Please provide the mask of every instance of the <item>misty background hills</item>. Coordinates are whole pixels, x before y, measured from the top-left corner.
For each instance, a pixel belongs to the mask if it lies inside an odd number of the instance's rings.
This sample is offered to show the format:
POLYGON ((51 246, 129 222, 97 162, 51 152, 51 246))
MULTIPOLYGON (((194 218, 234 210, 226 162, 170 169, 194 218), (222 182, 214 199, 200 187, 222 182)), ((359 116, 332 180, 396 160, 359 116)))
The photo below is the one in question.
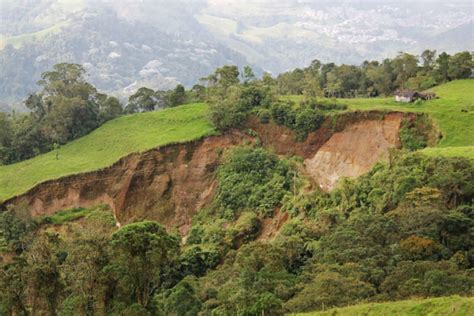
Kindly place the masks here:
POLYGON ((325 62, 360 64, 363 60, 393 57, 400 51, 418 53, 427 48, 451 52, 474 49, 473 5, 471 1, 444 2, 438 1, 419 1, 415 3, 407 1, 340 1, 333 2, 285 0, 281 1, 268 1, 207 0, 187 1, 23 0, 1 0, 0 5, 0 111, 24 98, 28 93, 37 90, 36 83, 41 73, 59 62, 73 62, 83 64, 88 72, 90 82, 103 91, 124 98, 142 86, 158 89, 167 89, 181 83, 188 87, 223 64, 250 65, 259 73, 266 71, 276 74, 293 68, 306 66, 315 58, 325 62))

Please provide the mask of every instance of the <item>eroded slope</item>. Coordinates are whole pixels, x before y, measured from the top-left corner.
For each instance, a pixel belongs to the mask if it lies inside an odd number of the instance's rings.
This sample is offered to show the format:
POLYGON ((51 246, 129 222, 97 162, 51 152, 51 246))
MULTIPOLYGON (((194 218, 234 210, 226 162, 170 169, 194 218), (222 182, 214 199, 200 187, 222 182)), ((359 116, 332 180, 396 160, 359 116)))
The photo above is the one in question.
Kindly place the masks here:
MULTIPOLYGON (((72 207, 87 207, 99 204, 108 204, 113 210, 118 223, 124 223, 144 218, 157 220, 169 228, 176 227, 185 235, 190 227, 192 216, 211 201, 217 184, 214 176, 224 150, 230 147, 252 142, 258 139, 240 131, 233 131, 225 135, 209 137, 185 143, 168 145, 139 154, 133 154, 123 158, 111 166, 98 171, 74 175, 42 183, 25 193, 4 202, 2 208, 12 204, 28 206, 34 216, 53 213, 59 210, 72 207)), ((249 121, 249 127, 255 130, 262 145, 282 155, 298 155, 304 158, 304 167, 308 175, 325 190, 331 190, 341 177, 356 177, 366 172, 380 159, 387 159, 389 149, 400 147, 398 136, 402 119, 415 119, 413 114, 369 112, 351 112, 328 118, 320 129, 310 134, 304 142, 295 142, 295 134, 287 128, 273 124, 261 124, 256 120, 249 121)))

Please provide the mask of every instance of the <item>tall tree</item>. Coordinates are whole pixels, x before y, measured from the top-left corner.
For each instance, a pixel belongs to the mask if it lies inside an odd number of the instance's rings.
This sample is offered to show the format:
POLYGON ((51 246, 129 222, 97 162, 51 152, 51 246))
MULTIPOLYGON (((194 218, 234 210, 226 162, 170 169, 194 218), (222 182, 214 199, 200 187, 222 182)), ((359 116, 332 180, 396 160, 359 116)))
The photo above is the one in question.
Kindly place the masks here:
POLYGON ((170 106, 176 106, 182 104, 186 101, 186 92, 184 86, 180 84, 178 84, 171 92, 169 96, 169 100, 170 106))
POLYGON ((448 69, 448 76, 452 79, 459 79, 468 78, 472 73, 472 69, 474 65, 473 60, 473 56, 470 52, 466 51, 457 53, 450 58, 448 69))
POLYGON ((394 73, 396 77, 395 81, 395 85, 398 87, 403 88, 405 83, 410 78, 416 76, 418 68, 418 61, 417 57, 411 54, 405 53, 401 53, 392 61, 394 73))
POLYGON ((233 65, 226 65, 216 70, 215 74, 217 78, 217 84, 225 89, 233 85, 235 85, 239 83, 239 71, 237 66, 233 65))
POLYGON ((426 74, 431 73, 429 72, 433 71, 435 64, 436 50, 431 50, 427 49, 422 52, 421 56, 423 67, 424 70, 426 74))
POLYGON ((449 80, 449 76, 448 74, 450 59, 450 55, 445 52, 444 52, 440 54, 436 60, 436 71, 435 71, 438 83, 439 82, 445 82, 449 80))
POLYGON ((254 73, 251 67, 249 66, 245 66, 242 75, 244 84, 246 84, 252 81, 256 78, 254 73))
POLYGON ((126 113, 134 113, 142 111, 151 111, 155 110, 155 106, 157 105, 157 100, 155 96, 155 92, 151 89, 146 87, 141 87, 134 94, 129 97, 128 102, 126 109, 126 113))
POLYGON ((170 236, 160 224, 150 221, 145 221, 127 225, 112 235, 112 247, 114 248, 115 256, 112 263, 117 274, 120 290, 123 298, 131 299, 131 303, 138 303, 147 309, 150 305, 151 299, 164 284, 169 281, 173 273, 173 269, 176 268, 176 261, 179 254, 179 241, 177 238, 170 236))

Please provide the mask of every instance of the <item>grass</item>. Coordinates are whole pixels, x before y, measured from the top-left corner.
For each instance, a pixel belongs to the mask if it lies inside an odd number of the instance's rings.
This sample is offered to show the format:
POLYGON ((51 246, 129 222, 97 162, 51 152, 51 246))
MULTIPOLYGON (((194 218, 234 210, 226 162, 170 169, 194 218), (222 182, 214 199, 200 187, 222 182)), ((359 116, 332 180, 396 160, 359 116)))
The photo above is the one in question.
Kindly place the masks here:
MULTIPOLYGON (((214 129, 207 118, 207 106, 201 103, 185 105, 161 111, 124 116, 109 122, 86 136, 65 145, 57 151, 53 151, 19 163, 0 167, 0 201, 22 193, 39 183, 71 174, 96 170, 110 165, 122 157, 134 152, 139 152, 170 143, 188 141, 215 133, 214 129), (56 152, 60 154, 56 160, 56 152)), ((428 155, 462 156, 474 159, 474 80, 467 79, 450 82, 432 89, 440 98, 417 105, 396 103, 392 98, 377 98, 339 99, 338 102, 348 105, 349 110, 390 110, 429 113, 444 136, 435 147, 422 150, 428 155)), ((300 101, 302 96, 288 96, 284 98, 300 101)))
POLYGON ((146 151, 155 147, 171 143, 188 141, 212 134, 216 132, 207 118, 207 106, 201 103, 185 105, 160 111, 123 116, 107 123, 86 136, 65 145, 58 150, 60 159, 56 160, 56 150, 25 161, 0 167, 0 201, 26 191, 38 183, 76 173, 96 170, 110 165, 122 157, 134 152, 146 151))
POLYGON ((84 218, 89 219, 95 221, 99 220, 103 222, 107 222, 111 226, 115 226, 115 220, 112 213, 110 209, 107 205, 99 205, 89 208, 73 208, 59 211, 52 215, 47 215, 41 216, 38 220, 39 223, 46 224, 61 225, 65 223, 75 221, 84 218))
POLYGON ((82 218, 88 215, 91 211, 91 209, 81 208, 71 208, 73 209, 69 209, 56 212, 54 215, 41 217, 41 221, 47 223, 56 224, 54 225, 59 225, 82 218))
MULTIPOLYGON (((430 115, 441 132, 443 136, 441 140, 435 147, 425 149, 424 152, 429 155, 462 156, 474 159, 474 79, 466 79, 454 81, 441 85, 429 90, 436 93, 440 98, 435 100, 423 102, 420 105, 399 103, 395 102, 393 98, 368 98, 346 99, 338 99, 338 102, 348 105, 349 110, 389 110, 411 112, 424 112, 430 115)), ((291 96, 286 98, 296 101, 300 101, 303 96, 291 96)))
POLYGON ((470 297, 451 296, 447 297, 427 299, 416 299, 393 302, 379 303, 363 304, 340 308, 331 309, 323 312, 317 312, 298 314, 296 315, 303 316, 373 316, 396 315, 425 316, 429 315, 458 316, 465 316, 474 315, 474 298, 470 297))

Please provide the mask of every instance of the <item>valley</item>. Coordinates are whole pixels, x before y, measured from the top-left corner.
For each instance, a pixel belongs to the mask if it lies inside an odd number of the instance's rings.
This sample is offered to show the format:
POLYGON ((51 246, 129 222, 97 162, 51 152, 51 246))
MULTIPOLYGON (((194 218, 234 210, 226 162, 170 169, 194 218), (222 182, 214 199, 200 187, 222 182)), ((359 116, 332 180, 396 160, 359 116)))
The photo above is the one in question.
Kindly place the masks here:
POLYGON ((474 102, 473 55, 463 33, 472 20, 464 4, 439 3, 426 8, 419 4, 321 4, 291 1, 248 3, 208 1, 162 3, 118 1, 60 0, 6 1, 0 13, 9 25, 0 24, 0 58, 3 80, 0 90, 0 315, 260 316, 265 315, 471 315, 473 310, 474 268, 474 102), (414 48, 436 40, 438 44, 417 54, 395 51, 396 47, 414 48), (9 110, 17 96, 21 96, 23 111, 9 110), (380 59, 348 63, 362 57, 380 59))

